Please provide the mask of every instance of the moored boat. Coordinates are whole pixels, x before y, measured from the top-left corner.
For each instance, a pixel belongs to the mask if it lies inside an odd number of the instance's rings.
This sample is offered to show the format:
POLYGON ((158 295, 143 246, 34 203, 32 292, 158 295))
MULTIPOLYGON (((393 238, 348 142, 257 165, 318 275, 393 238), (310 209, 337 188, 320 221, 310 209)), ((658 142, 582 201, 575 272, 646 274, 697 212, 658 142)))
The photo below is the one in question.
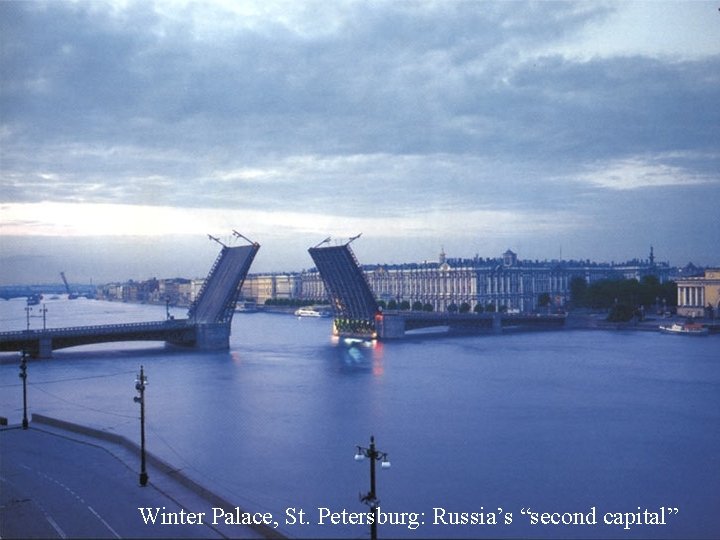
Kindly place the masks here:
POLYGON ((327 311, 323 311, 312 308, 306 307, 297 309, 294 313, 296 317, 327 317, 331 314, 327 311))
POLYGON ((253 313, 258 310, 256 302, 250 301, 239 301, 236 305, 235 312, 253 313))
POLYGON ((707 336, 710 330, 699 323, 674 323, 670 325, 660 325, 659 328, 662 333, 682 335, 699 336, 707 336))

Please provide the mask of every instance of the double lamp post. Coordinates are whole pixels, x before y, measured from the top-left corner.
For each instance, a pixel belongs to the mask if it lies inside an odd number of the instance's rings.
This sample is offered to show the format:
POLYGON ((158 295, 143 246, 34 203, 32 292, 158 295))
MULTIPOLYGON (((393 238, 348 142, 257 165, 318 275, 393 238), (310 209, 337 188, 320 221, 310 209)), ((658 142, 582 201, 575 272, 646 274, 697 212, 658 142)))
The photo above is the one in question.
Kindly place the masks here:
POLYGON ((371 540, 377 540, 377 529, 379 502, 376 492, 376 477, 375 473, 377 460, 381 462, 381 468, 386 469, 390 467, 390 463, 387 458, 387 454, 376 449, 374 436, 370 437, 370 447, 357 446, 357 451, 354 457, 355 461, 361 462, 367 457, 370 461, 370 490, 367 494, 359 496, 361 501, 369 506, 373 515, 373 519, 371 523, 371 540))

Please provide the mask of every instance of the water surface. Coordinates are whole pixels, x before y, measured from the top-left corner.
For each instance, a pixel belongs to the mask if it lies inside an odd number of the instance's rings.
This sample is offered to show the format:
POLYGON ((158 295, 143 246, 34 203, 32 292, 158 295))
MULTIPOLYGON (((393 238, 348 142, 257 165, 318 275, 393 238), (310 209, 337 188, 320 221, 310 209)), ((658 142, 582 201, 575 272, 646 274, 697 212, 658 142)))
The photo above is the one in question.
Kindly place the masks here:
MULTIPOLYGON (((718 538, 720 530, 716 517, 720 494, 720 337, 688 338, 641 332, 572 331, 455 338, 418 339, 354 346, 330 338, 330 320, 256 313, 235 315, 230 350, 210 353, 166 348, 161 344, 110 344, 57 351, 52 359, 29 364, 29 411, 114 431, 137 440, 139 407, 133 401, 135 375, 142 363, 149 380, 146 399, 148 449, 173 463, 196 479, 246 508, 271 511, 283 523, 286 507, 303 508, 312 523, 302 527, 280 526, 290 536, 368 538, 367 526, 317 525, 318 507, 359 512, 366 510, 357 495, 369 489, 369 464, 354 462, 355 445, 368 445, 372 433, 380 450, 387 451, 393 466, 376 474, 383 513, 423 512, 425 524, 413 530, 404 525, 379 527, 380 537, 427 538, 527 537, 548 538, 718 538), (606 512, 637 512, 638 507, 656 512, 662 507, 679 509, 679 514, 666 517, 667 525, 622 527, 601 524, 606 512), (595 506, 598 525, 531 525, 523 509, 539 512, 589 512, 595 506), (498 525, 433 525, 434 507, 457 513, 496 514, 498 525)), ((63 299, 47 302, 47 326, 165 319, 165 307, 63 299)), ((16 363, 0 365, 0 413, 16 423, 22 419, 22 394, 16 363)), ((26 328, 24 301, 0 301, 0 323, 4 329, 26 328)), ((43 327, 41 318, 32 318, 31 327, 43 327)))

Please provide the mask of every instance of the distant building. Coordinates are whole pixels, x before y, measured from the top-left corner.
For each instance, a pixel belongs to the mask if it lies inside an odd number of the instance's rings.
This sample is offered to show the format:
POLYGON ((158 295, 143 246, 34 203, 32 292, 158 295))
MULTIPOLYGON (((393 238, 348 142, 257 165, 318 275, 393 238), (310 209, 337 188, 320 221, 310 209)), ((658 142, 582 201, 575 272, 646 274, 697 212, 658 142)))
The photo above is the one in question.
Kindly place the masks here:
MULTIPOLYGON (((573 279, 580 278, 589 284, 602 279, 641 279, 646 276, 654 276, 662 283, 668 281, 671 269, 667 263, 657 262, 651 247, 649 258, 644 260, 637 259, 620 264, 585 261, 561 260, 543 261, 521 260, 515 252, 508 250, 498 258, 482 258, 477 256, 471 259, 449 258, 442 249, 437 262, 369 265, 362 266, 369 284, 378 301, 428 305, 435 311, 459 310, 462 306, 473 311, 479 306, 483 309, 525 312, 564 307, 570 301, 570 285, 573 279)), ((262 305, 268 300, 299 300, 319 302, 328 299, 322 279, 315 268, 301 272, 257 274, 248 274, 240 292, 240 299, 262 305)), ((177 278, 134 283, 105 285, 101 294, 107 299, 188 305, 197 297, 204 279, 186 280, 177 278)), ((717 308, 717 289, 713 297, 710 292, 703 293, 706 300, 715 299, 713 305, 717 308)), ((695 281, 689 281, 687 287, 698 286, 695 281)), ((692 308, 702 308, 702 304, 692 304, 692 308)))
MULTIPOLYGON (((272 273, 270 274, 251 274, 247 276, 241 290, 241 299, 254 301, 259 304, 264 304, 266 300, 291 299, 295 299, 304 298, 302 291, 302 282, 298 273, 272 273)), ((325 298, 324 294, 316 298, 325 298)))
MULTIPOLYGON (((532 312, 549 303, 549 307, 562 308, 570 300, 570 281, 578 276, 589 283, 602 279, 639 279, 648 275, 655 275, 661 283, 667 281, 669 270, 667 263, 656 263, 651 247, 649 260, 635 260, 620 264, 594 263, 587 261, 528 261, 519 259, 515 252, 508 250, 499 258, 450 259, 442 249, 437 262, 411 263, 387 265, 367 265, 363 267, 369 285, 378 300, 400 304, 404 301, 429 305, 437 312, 458 309, 464 304, 473 311, 479 304, 484 309, 532 312)), ((306 300, 318 300, 328 298, 322 280, 316 269, 298 273, 249 275, 242 290, 242 297, 263 303, 270 298, 294 298, 306 300)))
POLYGON ((720 309, 720 268, 710 268, 705 270, 704 276, 690 277, 677 280, 677 291, 678 295, 677 304, 677 313, 684 316, 699 317, 716 317, 720 309))

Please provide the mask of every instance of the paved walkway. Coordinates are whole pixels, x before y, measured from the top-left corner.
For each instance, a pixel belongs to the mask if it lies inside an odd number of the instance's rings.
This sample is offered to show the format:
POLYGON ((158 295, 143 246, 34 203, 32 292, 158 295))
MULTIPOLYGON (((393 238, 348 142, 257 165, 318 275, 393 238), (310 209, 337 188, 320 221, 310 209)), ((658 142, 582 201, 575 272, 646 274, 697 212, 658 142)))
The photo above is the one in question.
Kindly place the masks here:
POLYGON ((276 532, 239 525, 213 524, 213 499, 183 485, 166 473, 150 465, 146 468, 150 479, 147 486, 139 487, 138 456, 117 445, 53 427, 31 424, 28 430, 13 426, 0 429, 0 538, 263 538, 276 532), (161 524, 159 516, 155 525, 146 523, 138 508, 158 509, 167 513, 174 512, 178 520, 184 516, 184 524, 161 524), (193 521, 187 512, 205 513, 199 525, 197 514, 193 521))

